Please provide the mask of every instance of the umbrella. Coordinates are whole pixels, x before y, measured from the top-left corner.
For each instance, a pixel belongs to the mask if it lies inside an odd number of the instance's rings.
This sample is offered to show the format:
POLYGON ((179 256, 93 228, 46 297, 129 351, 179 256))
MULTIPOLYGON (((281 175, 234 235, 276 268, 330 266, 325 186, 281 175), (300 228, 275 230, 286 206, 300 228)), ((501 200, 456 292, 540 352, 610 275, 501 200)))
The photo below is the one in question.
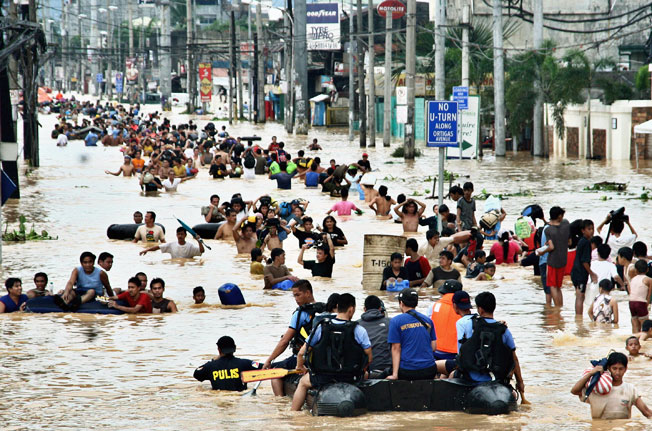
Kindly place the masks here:
POLYGON ((175 217, 182 227, 192 236, 197 238, 200 243, 210 250, 211 250, 211 247, 210 247, 203 242, 203 241, 195 231, 181 220, 175 216, 175 217))

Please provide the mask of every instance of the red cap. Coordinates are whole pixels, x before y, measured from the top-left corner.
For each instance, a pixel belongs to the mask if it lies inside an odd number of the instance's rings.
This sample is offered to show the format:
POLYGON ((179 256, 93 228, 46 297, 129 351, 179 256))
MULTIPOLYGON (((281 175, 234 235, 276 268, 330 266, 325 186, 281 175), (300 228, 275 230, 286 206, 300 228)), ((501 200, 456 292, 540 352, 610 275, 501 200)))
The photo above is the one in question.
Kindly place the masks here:
POLYGON ((368 154, 367 153, 363 153, 362 156, 363 157, 368 157, 368 154))

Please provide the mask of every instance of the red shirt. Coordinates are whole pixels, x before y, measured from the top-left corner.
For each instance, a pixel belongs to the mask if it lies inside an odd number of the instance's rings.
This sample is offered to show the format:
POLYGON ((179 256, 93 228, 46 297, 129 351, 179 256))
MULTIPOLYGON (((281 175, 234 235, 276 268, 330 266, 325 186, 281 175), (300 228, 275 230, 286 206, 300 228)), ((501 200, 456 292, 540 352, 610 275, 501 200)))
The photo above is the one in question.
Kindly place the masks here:
POLYGON ((129 307, 134 307, 139 304, 143 306, 140 312, 143 313, 152 313, 152 306, 150 297, 144 293, 140 293, 138 297, 135 299, 126 291, 121 293, 117 296, 118 300, 123 300, 127 302, 129 307))

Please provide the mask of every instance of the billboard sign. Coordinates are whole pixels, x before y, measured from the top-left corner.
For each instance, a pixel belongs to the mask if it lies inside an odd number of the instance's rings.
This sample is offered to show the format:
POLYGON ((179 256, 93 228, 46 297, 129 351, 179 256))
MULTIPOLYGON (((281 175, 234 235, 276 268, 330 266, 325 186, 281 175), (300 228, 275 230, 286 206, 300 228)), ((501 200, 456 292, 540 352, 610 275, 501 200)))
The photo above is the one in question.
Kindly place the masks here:
POLYGON ((307 11, 306 24, 307 50, 341 50, 340 35, 340 3, 312 3, 306 5, 307 11))

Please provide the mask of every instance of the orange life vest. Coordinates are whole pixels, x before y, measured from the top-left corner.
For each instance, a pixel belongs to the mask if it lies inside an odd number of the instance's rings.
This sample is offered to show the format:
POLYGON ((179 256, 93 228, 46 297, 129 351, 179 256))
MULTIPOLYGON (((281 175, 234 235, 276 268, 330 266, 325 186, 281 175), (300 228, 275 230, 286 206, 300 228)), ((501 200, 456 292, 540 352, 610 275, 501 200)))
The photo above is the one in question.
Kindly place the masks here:
POLYGON ((437 351, 452 353, 457 353, 458 341, 457 336, 456 323, 460 316, 454 310, 452 302, 453 293, 448 293, 443 296, 433 307, 431 318, 434 324, 437 340, 437 351))

